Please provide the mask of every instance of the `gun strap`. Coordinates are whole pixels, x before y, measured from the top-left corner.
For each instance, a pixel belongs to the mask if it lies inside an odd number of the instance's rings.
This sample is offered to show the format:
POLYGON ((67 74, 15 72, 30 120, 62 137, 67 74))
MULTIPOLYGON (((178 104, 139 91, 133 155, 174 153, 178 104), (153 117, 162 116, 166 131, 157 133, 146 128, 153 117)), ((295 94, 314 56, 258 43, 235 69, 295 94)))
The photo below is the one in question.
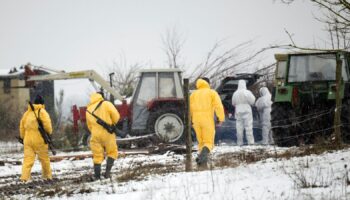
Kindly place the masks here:
POLYGON ((101 106, 104 101, 103 99, 102 102, 101 100, 92 112, 90 112, 87 108, 86 111, 87 112, 97 119, 100 119, 98 116, 93 113, 101 106))
MULTIPOLYGON (((86 111, 87 112, 91 115, 98 120, 99 120, 103 121, 107 126, 108 124, 107 123, 95 114, 94 113, 102 104, 104 101, 103 99, 102 102, 101 100, 92 112, 90 112, 87 108, 86 111)), ((103 128, 105 128, 104 126, 103 128)))
POLYGON ((93 113, 101 106, 104 101, 103 99, 102 101, 100 101, 93 111, 92 113, 93 113))
MULTIPOLYGON (((40 123, 40 121, 39 123, 40 118, 38 118, 38 117, 35 113, 34 107, 32 103, 30 101, 28 102, 37 120, 38 124, 39 127, 40 123)), ((40 108, 38 112, 39 117, 40 117, 40 108)))

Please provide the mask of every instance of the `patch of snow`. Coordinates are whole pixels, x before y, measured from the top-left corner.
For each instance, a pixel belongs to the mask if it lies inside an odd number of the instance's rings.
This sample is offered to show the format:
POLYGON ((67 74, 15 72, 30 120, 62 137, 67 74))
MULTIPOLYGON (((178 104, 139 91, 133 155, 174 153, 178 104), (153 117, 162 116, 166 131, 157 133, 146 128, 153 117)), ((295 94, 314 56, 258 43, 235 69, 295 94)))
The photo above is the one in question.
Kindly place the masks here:
MULTIPOLYGON (((85 194, 74 194, 69 197, 63 197, 69 199, 126 199, 130 200, 147 199, 153 200, 192 199, 216 200, 229 199, 350 199, 350 189, 347 183, 347 175, 350 162, 350 149, 301 157, 293 157, 289 160, 269 158, 252 164, 241 163, 238 167, 203 171, 183 172, 158 175, 150 175, 139 181, 135 180, 121 183, 113 182, 107 180, 84 183, 82 187, 91 188, 94 192, 85 194), (301 181, 313 185, 306 188, 301 181)), ((160 164, 169 165, 185 161, 183 156, 168 152, 162 155, 133 155, 118 159, 114 165, 116 171, 130 169, 130 165, 160 164)), ((62 174, 73 173, 72 176, 82 175, 72 169, 89 169, 81 172, 93 175, 92 158, 75 161, 65 160, 51 164, 54 176, 58 177, 62 174)), ((218 156, 227 153, 256 152, 262 150, 281 153, 291 148, 276 148, 272 146, 246 146, 242 147, 232 146, 217 146, 213 152, 212 156, 218 156)), ((21 166, 4 165, 0 169, 1 176, 8 175, 20 175, 21 166)), ((36 160, 32 172, 41 172, 41 166, 36 160)), ((77 154, 78 153, 61 153, 58 155, 66 155, 77 154)), ((78 154, 85 154, 91 152, 79 152, 78 154)), ((53 199, 63 199, 57 196, 53 199)), ((21 198, 28 198, 24 194, 21 198)), ((0 155, 1 159, 6 155, 0 155)))

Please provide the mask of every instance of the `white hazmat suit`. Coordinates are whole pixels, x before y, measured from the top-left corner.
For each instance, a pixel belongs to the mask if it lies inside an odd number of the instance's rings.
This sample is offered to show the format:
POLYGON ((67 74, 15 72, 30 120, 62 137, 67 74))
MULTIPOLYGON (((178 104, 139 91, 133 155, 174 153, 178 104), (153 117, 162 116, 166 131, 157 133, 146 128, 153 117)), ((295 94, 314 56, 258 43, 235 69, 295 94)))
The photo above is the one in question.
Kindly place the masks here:
POLYGON ((262 144, 272 144, 273 142, 272 136, 270 132, 271 126, 271 105, 272 107, 271 95, 268 89, 269 88, 263 87, 259 89, 260 97, 256 102, 256 104, 255 104, 259 113, 260 118, 262 127, 262 144))
POLYGON ((232 97, 232 105, 235 106, 236 129, 237 131, 237 145, 242 145, 243 143, 243 132, 245 129, 246 137, 249 145, 250 144, 254 144, 253 127, 253 121, 252 110, 251 106, 254 105, 255 101, 255 97, 252 93, 251 91, 247 90, 246 86, 246 82, 243 80, 239 80, 238 84, 238 88, 234 93, 232 97))

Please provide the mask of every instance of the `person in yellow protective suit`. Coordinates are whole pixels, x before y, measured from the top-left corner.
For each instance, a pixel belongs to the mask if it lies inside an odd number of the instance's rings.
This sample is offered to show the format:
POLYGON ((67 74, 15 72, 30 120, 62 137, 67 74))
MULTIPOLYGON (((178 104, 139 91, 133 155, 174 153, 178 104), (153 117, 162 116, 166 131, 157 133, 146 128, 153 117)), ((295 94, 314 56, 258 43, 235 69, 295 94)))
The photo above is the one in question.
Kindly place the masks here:
POLYGON ((97 123, 97 119, 93 115, 93 114, 97 116, 109 125, 114 125, 118 122, 120 117, 119 113, 115 107, 111 102, 104 101, 103 96, 99 93, 95 93, 91 95, 89 104, 87 107, 86 118, 87 126, 91 133, 90 146, 93 155, 94 171, 94 175, 95 179, 100 179, 101 173, 101 164, 104 159, 104 151, 106 151, 107 161, 106 167, 105 178, 109 178, 111 169, 118 155, 118 151, 116 141, 116 135, 107 131, 104 127, 97 123))
POLYGON ((52 129, 51 120, 49 115, 45 109, 44 103, 44 99, 39 95, 37 95, 34 101, 33 107, 35 112, 33 112, 29 104, 27 110, 24 114, 20 122, 20 138, 23 139, 24 149, 24 156, 22 168, 22 174, 20 179, 24 182, 30 180, 31 176, 31 169, 34 163, 37 154, 40 162, 41 162, 42 170, 42 175, 44 179, 51 180, 52 178, 52 174, 48 152, 48 144, 45 144, 43 139, 38 129, 38 123, 36 117, 40 118, 43 124, 44 129, 48 134, 52 134, 52 129))
POLYGON ((198 165, 206 165, 207 161, 207 156, 214 147, 215 130, 214 113, 215 113, 217 117, 220 125, 225 119, 225 116, 223 106, 220 98, 218 94, 215 90, 210 89, 209 83, 209 79, 203 80, 205 78, 196 80, 196 86, 197 90, 192 93, 190 97, 190 110, 193 127, 196 133, 196 137, 198 142, 198 149, 200 153, 196 160, 198 165))

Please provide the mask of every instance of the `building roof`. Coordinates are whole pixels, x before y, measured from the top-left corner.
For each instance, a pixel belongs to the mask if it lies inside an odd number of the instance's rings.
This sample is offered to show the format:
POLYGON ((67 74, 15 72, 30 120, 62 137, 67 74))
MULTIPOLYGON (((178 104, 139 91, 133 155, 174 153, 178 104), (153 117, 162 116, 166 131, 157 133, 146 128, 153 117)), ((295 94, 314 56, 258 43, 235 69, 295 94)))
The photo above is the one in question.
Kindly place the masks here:
POLYGON ((16 68, 12 68, 10 69, 0 69, 0 78, 8 78, 6 77, 11 78, 11 77, 15 78, 13 77, 19 77, 22 73, 23 75, 24 71, 23 69, 16 68), (12 71, 15 69, 15 72, 12 71))

